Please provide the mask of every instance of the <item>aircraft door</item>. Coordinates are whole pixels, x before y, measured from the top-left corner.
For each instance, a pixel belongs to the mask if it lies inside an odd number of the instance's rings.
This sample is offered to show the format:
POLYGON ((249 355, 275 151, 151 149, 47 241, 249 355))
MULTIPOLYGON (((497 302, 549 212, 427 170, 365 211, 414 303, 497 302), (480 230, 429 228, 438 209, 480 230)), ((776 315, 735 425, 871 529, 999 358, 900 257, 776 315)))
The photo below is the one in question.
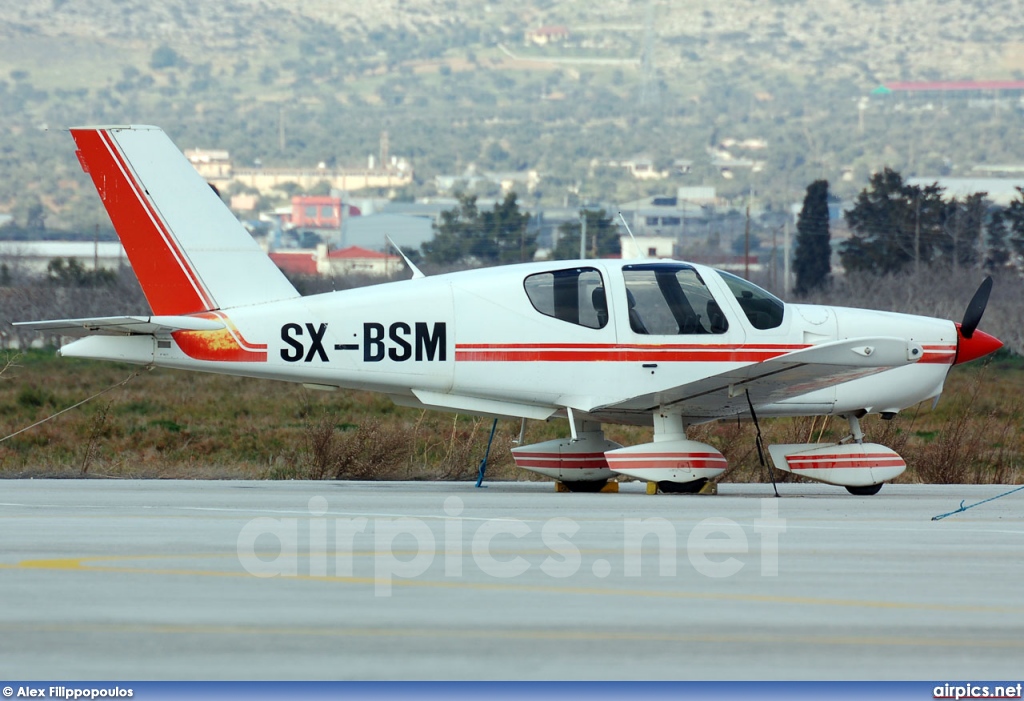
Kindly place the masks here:
POLYGON ((718 302, 697 271, 690 266, 676 263, 648 263, 623 266, 623 275, 629 332, 635 342, 666 344, 742 344, 745 336, 741 323, 731 323, 727 312, 718 302))

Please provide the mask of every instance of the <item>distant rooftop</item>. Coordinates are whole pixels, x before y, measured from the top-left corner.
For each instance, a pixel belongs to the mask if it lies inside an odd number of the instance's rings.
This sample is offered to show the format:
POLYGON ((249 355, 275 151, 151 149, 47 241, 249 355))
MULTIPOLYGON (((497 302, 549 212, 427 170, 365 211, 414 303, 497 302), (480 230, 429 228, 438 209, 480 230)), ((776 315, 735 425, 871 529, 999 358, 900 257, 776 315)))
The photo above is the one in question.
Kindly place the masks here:
POLYGON ((318 273, 316 253, 310 250, 278 250, 268 254, 272 261, 283 271, 294 274, 312 276, 318 273))
POLYGON ((346 248, 332 251, 327 255, 332 259, 369 259, 398 260, 397 256, 392 255, 355 246, 350 246, 346 248))
POLYGON ((893 92, 929 92, 996 91, 1001 90, 1024 91, 1024 81, 1016 80, 992 81, 978 81, 967 80, 963 81, 938 81, 916 82, 894 82, 881 85, 873 90, 871 94, 878 95, 889 94, 893 92))
POLYGON ((998 206, 1006 206, 1019 197, 1017 187, 1024 187, 1024 178, 985 178, 913 177, 906 180, 907 185, 923 187, 936 183, 945 189, 944 197, 965 197, 975 193, 983 192, 987 194, 987 199, 998 206))

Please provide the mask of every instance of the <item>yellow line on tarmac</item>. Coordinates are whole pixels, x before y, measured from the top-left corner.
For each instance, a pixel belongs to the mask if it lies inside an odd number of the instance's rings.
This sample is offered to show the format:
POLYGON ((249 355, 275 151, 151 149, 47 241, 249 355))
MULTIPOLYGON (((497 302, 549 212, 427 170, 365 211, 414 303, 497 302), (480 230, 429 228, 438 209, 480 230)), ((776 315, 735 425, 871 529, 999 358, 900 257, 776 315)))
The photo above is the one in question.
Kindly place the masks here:
MULTIPOLYGON (((448 580, 406 579, 395 576, 391 578, 391 586, 402 587, 560 594, 660 599, 729 601, 734 602, 881 609, 975 613, 1024 614, 1024 608, 1018 607, 826 598, 819 597, 745 594, 672 590, 640 589, 588 586, 563 586, 515 583, 511 581, 471 582, 454 579, 448 580)), ((93 562, 120 560, 194 557, 189 555, 140 556, 61 558, 42 560, 26 560, 16 564, 0 565, 0 569, 49 570, 103 573, 245 578, 257 581, 302 581, 373 586, 379 582, 375 577, 318 576, 302 574, 261 578, 244 571, 131 567, 89 564, 93 562)))

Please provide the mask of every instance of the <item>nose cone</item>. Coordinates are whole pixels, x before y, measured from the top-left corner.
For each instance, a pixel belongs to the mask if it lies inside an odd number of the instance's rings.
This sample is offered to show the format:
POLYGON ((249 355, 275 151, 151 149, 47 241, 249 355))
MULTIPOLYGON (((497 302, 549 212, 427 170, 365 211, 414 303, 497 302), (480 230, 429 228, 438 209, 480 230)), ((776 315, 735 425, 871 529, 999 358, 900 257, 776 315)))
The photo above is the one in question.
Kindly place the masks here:
POLYGON ((958 335, 958 346, 956 358, 953 364, 962 364, 988 355, 996 351, 1004 345, 1000 340, 991 335, 976 329, 970 338, 966 338, 962 333, 960 324, 956 324, 958 335))

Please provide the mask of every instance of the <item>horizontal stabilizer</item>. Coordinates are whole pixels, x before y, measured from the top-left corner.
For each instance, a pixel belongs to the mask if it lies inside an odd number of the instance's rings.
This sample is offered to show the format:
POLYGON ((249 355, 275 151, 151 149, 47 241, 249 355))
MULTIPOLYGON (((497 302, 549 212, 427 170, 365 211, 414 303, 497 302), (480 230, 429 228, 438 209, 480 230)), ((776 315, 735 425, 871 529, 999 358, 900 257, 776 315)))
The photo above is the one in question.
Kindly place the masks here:
POLYGON ((25 329, 71 336, 83 336, 95 334, 110 335, 153 335, 159 333, 170 333, 176 331, 211 331, 225 328, 224 323, 216 320, 186 316, 115 316, 108 317, 51 320, 43 321, 15 322, 13 326, 25 329))

